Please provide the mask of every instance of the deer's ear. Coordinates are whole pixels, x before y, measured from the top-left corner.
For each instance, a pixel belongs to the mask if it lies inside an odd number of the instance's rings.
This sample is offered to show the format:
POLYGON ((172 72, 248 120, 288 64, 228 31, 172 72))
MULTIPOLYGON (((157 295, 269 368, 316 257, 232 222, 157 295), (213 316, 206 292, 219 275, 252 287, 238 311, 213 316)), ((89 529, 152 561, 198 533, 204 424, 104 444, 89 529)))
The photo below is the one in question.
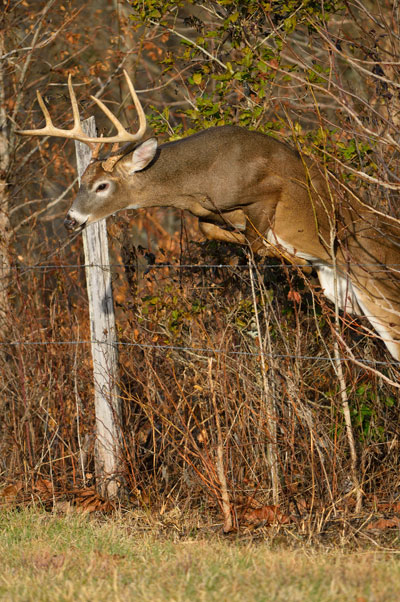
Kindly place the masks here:
POLYGON ((157 149, 157 140, 154 138, 150 138, 144 142, 139 145, 131 154, 124 158, 123 163, 126 170, 130 175, 138 171, 140 171, 147 167, 154 157, 157 149))

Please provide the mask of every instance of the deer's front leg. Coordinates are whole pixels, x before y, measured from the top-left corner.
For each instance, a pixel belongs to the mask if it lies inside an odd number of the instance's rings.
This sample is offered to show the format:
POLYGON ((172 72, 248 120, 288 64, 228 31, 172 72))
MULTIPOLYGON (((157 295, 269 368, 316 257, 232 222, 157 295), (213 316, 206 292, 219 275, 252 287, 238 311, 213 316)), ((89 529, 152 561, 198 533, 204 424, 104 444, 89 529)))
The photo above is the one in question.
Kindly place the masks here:
POLYGON ((215 212, 206 218, 199 218, 199 227, 201 231, 208 239, 244 245, 246 241, 245 235, 241 231, 245 230, 246 224, 246 218, 242 210, 235 210, 228 212, 219 214, 215 212))

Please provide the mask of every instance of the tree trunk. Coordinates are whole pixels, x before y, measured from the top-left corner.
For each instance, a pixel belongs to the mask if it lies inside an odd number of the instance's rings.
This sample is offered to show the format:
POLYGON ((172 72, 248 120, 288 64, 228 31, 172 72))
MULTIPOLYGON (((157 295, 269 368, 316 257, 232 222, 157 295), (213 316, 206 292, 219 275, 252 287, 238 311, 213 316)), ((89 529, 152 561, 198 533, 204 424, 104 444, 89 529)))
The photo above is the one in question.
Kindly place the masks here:
MULTIPOLYGON (((8 211, 9 207, 9 197, 7 177, 10 163, 10 154, 8 132, 9 134, 5 101, 5 65, 4 61, 0 61, 0 341, 5 341, 9 326, 9 322, 8 281, 10 272, 9 249, 10 232, 8 211)), ((5 49, 4 30, 0 32, 0 57, 5 53, 5 49)), ((0 348, 1 354, 4 348, 0 348)))

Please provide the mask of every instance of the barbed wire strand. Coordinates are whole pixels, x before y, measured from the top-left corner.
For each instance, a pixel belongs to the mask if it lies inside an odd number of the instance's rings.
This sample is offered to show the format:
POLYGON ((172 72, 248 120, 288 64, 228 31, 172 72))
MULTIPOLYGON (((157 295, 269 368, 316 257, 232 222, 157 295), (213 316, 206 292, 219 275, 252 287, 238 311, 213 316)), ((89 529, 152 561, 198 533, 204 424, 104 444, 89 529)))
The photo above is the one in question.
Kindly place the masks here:
MULTIPOLYGON (((83 345, 96 344, 110 346, 150 348, 161 350, 189 351, 199 353, 214 353, 237 356, 249 356, 258 357, 262 355, 271 359, 300 359, 318 361, 333 361, 333 357, 323 356, 314 356, 291 354, 270 354, 258 352, 244 351, 234 351, 236 350, 227 351, 223 349, 213 348, 200 348, 183 346, 165 345, 159 345, 147 343, 129 342, 120 342, 110 343, 106 341, 94 340, 50 341, 30 341, 16 340, 18 341, 0 342, 0 346, 16 346, 20 345, 31 346, 64 345, 83 345)), ((360 358, 340 357, 339 361, 352 361, 354 360, 363 364, 392 365, 400 365, 400 362, 395 360, 387 361, 369 360, 360 358)))
MULTIPOLYGON (((93 267, 105 269, 125 267, 132 268, 134 264, 129 264, 119 263, 106 265, 102 264, 65 264, 31 265, 33 266, 22 264, 20 265, 0 266, 0 270, 24 270, 29 271, 33 270, 56 269, 68 269, 89 268, 93 267)), ((177 269, 208 269, 212 268, 227 269, 249 269, 247 264, 232 265, 228 264, 175 264, 160 263, 156 264, 150 264, 146 265, 146 269, 168 268, 177 269)), ((269 264, 261 267, 265 269, 274 268, 280 268, 284 265, 287 268, 327 267, 327 263, 320 263, 316 262, 311 264, 298 263, 283 264, 285 263, 269 264)), ((396 267, 400 268, 400 264, 363 263, 353 262, 347 262, 345 266, 370 267, 376 266, 385 268, 396 267)), ((256 266, 259 270, 260 266, 256 266)))
MULTIPOLYGON (((237 356, 260 356, 260 352, 241 351, 206 348, 202 348, 168 345, 160 345, 131 342, 116 342, 116 346, 127 347, 135 347, 192 352, 208 354, 214 353, 237 356)), ((59 269, 82 269, 94 267, 103 269, 132 267, 132 264, 117 263, 106 266, 102 264, 56 264, 34 265, 21 264, 4 267, 0 265, 0 270, 23 270, 27 273, 36 270, 59 269)), ((248 264, 239 265, 221 264, 169 264, 158 263, 145 266, 146 271, 159 268, 186 269, 249 269, 248 264)), ((95 343, 105 345, 112 345, 106 341, 86 340, 58 341, 28 341, 18 340, 16 341, 0 341, 0 346, 16 346, 20 345, 27 346, 66 345, 87 345, 95 343)), ((314 361, 332 361, 332 357, 288 354, 263 354, 271 359, 298 359, 314 361)), ((400 365, 400 361, 380 361, 357 358, 339 357, 340 362, 356 360, 362 364, 391 365, 400 365)), ((400 266, 400 264, 372 264, 351 263, 347 265, 355 265, 359 267, 378 266, 386 268, 400 266)), ((282 263, 263 265, 265 269, 282 267, 282 263)), ((305 267, 303 263, 299 264, 285 264, 285 267, 300 268, 305 267)), ((327 265, 315 263, 312 267, 317 267, 327 265)))

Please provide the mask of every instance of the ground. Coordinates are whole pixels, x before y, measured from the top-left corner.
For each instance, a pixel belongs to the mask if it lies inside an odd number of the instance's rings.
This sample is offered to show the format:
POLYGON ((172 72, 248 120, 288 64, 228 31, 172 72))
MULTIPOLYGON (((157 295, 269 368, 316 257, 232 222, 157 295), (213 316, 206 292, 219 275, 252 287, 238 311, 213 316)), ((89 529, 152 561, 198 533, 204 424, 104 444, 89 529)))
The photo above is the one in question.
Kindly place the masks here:
POLYGON ((396 534, 390 546, 379 545, 372 539, 363 546, 355 546, 346 538, 334 545, 318 545, 287 534, 284 538, 271 531, 253 532, 246 535, 223 536, 218 528, 203 530, 194 528, 183 530, 174 516, 162 522, 142 511, 107 517, 77 513, 58 515, 35 508, 17 510, 0 509, 0 549, 2 569, 0 577, 0 600, 5 601, 105 601, 110 602, 122 600, 161 601, 167 600, 180 601, 284 601, 299 602, 326 601, 383 602, 400 599, 400 561, 396 534))

